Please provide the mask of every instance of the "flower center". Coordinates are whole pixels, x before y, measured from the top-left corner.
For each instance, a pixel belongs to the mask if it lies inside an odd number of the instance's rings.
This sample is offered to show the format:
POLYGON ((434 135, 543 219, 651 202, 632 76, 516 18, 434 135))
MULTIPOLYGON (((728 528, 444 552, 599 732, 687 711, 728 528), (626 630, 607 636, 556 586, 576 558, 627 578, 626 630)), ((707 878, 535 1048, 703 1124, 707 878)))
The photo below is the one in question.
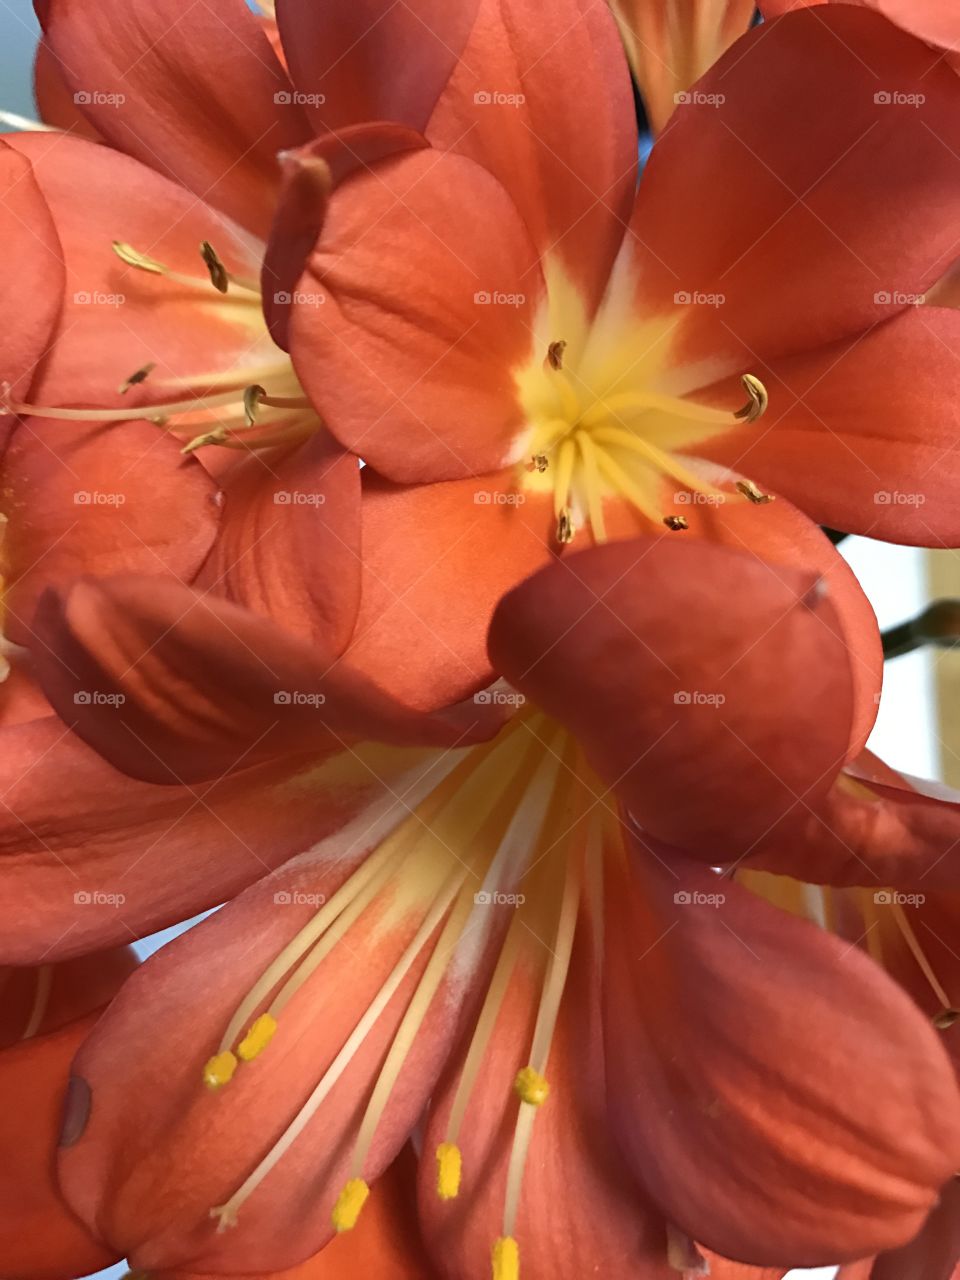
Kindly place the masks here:
MULTIPOLYGON (((274 345, 271 358, 246 365, 238 363, 228 369, 168 378, 155 378, 156 363, 149 363, 125 375, 117 387, 118 395, 127 395, 133 388, 158 385, 169 391, 169 398, 151 398, 150 403, 127 407, 86 409, 31 404, 13 399, 7 386, 3 387, 2 410, 16 415, 85 422, 123 422, 146 418, 184 441, 183 454, 211 445, 253 450, 294 442, 307 437, 320 424, 316 412, 301 388, 288 355, 274 345)), ((245 326, 261 312, 260 284, 230 273, 209 241, 200 245, 200 258, 208 274, 194 276, 179 272, 123 242, 115 241, 112 249, 125 265, 141 272, 162 276, 172 284, 196 292, 199 303, 219 302, 225 312, 243 310, 245 326)), ((267 329, 262 325, 259 347, 267 329)))

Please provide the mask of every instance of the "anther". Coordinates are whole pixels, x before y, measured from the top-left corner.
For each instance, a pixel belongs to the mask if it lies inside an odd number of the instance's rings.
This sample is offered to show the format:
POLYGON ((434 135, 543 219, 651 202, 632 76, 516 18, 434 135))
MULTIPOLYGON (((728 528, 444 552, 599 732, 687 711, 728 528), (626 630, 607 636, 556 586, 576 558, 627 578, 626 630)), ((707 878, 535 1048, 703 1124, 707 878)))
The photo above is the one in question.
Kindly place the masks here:
POLYGON ((568 344, 566 340, 557 340, 549 343, 546 360, 551 369, 558 371, 563 368, 563 360, 565 351, 568 344))
POLYGON ((451 1200, 458 1196, 460 1187, 462 1168, 462 1156, 459 1147, 452 1143, 443 1142, 436 1149, 437 1171, 437 1189, 438 1197, 442 1200, 451 1200))
POLYGON ((941 1010, 933 1019, 933 1026, 939 1030, 948 1030, 960 1017, 960 1010, 948 1007, 941 1010))
POLYGON ((166 274, 168 270, 167 266, 159 261, 139 252, 132 246, 125 242, 113 241, 112 248, 116 255, 128 266, 157 274, 166 274))
POLYGON ((370 1193, 369 1185, 361 1178, 354 1178, 349 1180, 342 1190, 331 1215, 332 1223, 338 1234, 354 1229, 361 1211, 370 1193))
POLYGON ((225 443, 228 434, 226 429, 222 426, 192 438, 181 450, 181 454, 188 455, 200 448, 208 445, 225 443))
POLYGON ((666 527, 672 531, 681 531, 686 530, 690 527, 687 518, 681 515, 668 515, 663 518, 663 522, 666 527))
POLYGON ((204 1082, 209 1088, 214 1089, 220 1088, 230 1082, 234 1075, 238 1065, 237 1056, 231 1051, 227 1050, 210 1058, 205 1065, 203 1071, 204 1082))
POLYGON ((748 402, 740 409, 735 412, 735 417, 748 423, 753 423, 763 415, 768 407, 769 399, 767 391, 763 383, 752 374, 742 375, 741 382, 748 396, 748 402))
POLYGON ((137 370, 121 383, 118 389, 118 394, 126 394, 131 388, 144 382, 156 366, 155 362, 150 362, 137 370))
POLYGON ((545 1077, 535 1070, 532 1066, 528 1065, 519 1071, 514 1082, 514 1090, 522 1101, 532 1106, 539 1107, 546 1101, 549 1094, 549 1084, 545 1077))
POLYGON ((574 537, 575 529, 572 518, 572 514, 568 508, 563 508, 559 514, 556 535, 557 541, 565 545, 571 543, 574 537))
POLYGON ((243 394, 243 404, 247 425, 251 426, 255 425, 260 403, 266 392, 264 387, 255 384, 247 387, 243 394))
POLYGON ((749 480, 741 480, 736 483, 737 490, 747 498, 750 502, 760 505, 767 504, 775 500, 775 496, 760 490, 756 484, 749 480))
POLYGON ((519 1280, 519 1252, 516 1240, 510 1236, 505 1236, 497 1239, 492 1249, 492 1280, 519 1280))
POLYGON ((229 283, 229 278, 226 268, 209 241, 203 240, 200 245, 200 255, 209 272, 211 282, 218 291, 223 294, 227 294, 229 283))
POLYGON ((268 1013, 263 1013, 252 1024, 237 1048, 237 1054, 244 1061, 249 1062, 256 1058, 271 1041, 277 1029, 276 1019, 268 1013))
POLYGON ((541 474, 547 470, 549 465, 548 459, 546 455, 541 453, 533 456, 529 465, 529 470, 534 470, 541 474))

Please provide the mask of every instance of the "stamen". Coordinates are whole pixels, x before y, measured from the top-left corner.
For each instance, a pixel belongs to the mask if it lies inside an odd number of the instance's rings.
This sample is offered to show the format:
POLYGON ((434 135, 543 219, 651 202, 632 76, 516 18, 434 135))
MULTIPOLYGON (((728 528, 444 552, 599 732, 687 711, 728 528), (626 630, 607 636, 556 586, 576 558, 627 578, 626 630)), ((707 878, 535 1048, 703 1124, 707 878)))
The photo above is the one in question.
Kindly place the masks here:
POLYGON ((588 433, 582 431, 577 433, 576 438, 584 464, 584 485, 591 528, 596 542, 604 542, 606 538, 605 520, 603 510, 603 497, 597 458, 597 450, 588 433))
POLYGON ((53 966, 48 964, 40 966, 36 973, 36 990, 32 1010, 22 1037, 23 1041, 29 1039, 36 1035, 39 1030, 48 1007, 51 993, 54 973, 53 966))
POLYGON ((775 501, 775 495, 770 494, 760 490, 754 482, 745 479, 737 482, 736 485, 737 490, 745 496, 751 502, 755 504, 762 505, 775 501))
POLYGON ((943 1008, 933 1019, 933 1025, 939 1030, 946 1030, 953 1026, 956 1021, 960 1018, 960 1010, 953 1008, 943 1008))
POLYGON ((203 1079, 205 1084, 212 1089, 220 1088, 230 1082, 237 1068, 238 1059, 230 1050, 221 1052, 208 1059, 203 1071, 203 1079))
POLYGON ((672 531, 683 531, 689 529, 689 524, 686 517, 679 515, 668 515, 663 518, 663 522, 666 527, 672 531))
POLYGON ((934 1025, 941 1029, 947 1029, 938 1023, 939 1019, 954 1012, 953 1004, 939 980, 926 956, 913 928, 906 916, 902 906, 895 902, 891 907, 896 922, 901 934, 923 975, 941 1006, 942 1011, 934 1020, 934 1025))
POLYGON ((530 469, 542 474, 548 469, 549 463, 547 456, 541 453, 533 456, 530 465, 530 469))
POLYGON ((556 371, 560 371, 563 367, 563 357, 568 344, 566 340, 558 340, 550 343, 548 348, 547 357, 547 362, 550 368, 556 371))
POLYGON ((351 1230, 355 1227, 361 1211, 370 1193, 369 1185, 362 1178, 353 1178, 344 1186, 331 1215, 333 1225, 338 1234, 351 1230))
POLYGON ((527 1065, 519 1071, 514 1082, 514 1089, 522 1102, 534 1107, 539 1107, 548 1099, 550 1087, 548 1081, 534 1067, 527 1065))
POLYGON ((126 394, 131 388, 144 382, 156 366, 156 362, 148 362, 123 381, 118 388, 118 394, 126 394))
POLYGON ((256 422, 257 414, 261 400, 266 394, 265 387, 255 384, 247 387, 243 393, 243 404, 247 425, 252 427, 256 422))
POLYGON ((112 244, 113 251, 127 266, 157 274, 167 274, 169 269, 166 265, 153 258, 141 253, 128 243, 114 240, 112 244))
POLYGON ((556 538, 559 543, 566 545, 572 542, 575 535, 575 528, 572 518, 572 514, 569 508, 564 508, 559 514, 556 533, 556 538))
POLYGON ((198 435, 188 442, 181 450, 181 455, 188 455, 203 447, 216 444, 223 444, 227 439, 228 433, 226 428, 220 426, 211 431, 198 435))
POLYGON ((200 245, 200 255, 209 272, 211 283, 222 294, 226 294, 229 286, 229 277, 226 269, 210 242, 203 240, 200 245))
POLYGON ((749 424, 759 419, 766 411, 769 401, 768 393, 763 383, 753 375, 747 374, 741 377, 742 384, 748 395, 748 403, 741 408, 733 415, 749 424))
POLYGON ((516 1240, 509 1236, 498 1238, 493 1247, 492 1254, 492 1280, 519 1280, 519 1252, 516 1240))
POLYGON ((459 1147, 449 1142, 439 1144, 436 1151, 437 1169, 437 1193, 439 1198, 444 1201, 455 1199, 459 1193, 462 1169, 462 1155, 459 1147))
POLYGON ((722 496, 722 491, 705 481, 676 457, 630 431, 616 427, 604 427, 593 431, 592 438, 596 444, 609 444, 629 449, 639 454, 653 467, 664 472, 693 491, 706 493, 715 496, 722 496))
POLYGON ((265 1049, 272 1039, 277 1029, 277 1020, 268 1013, 264 1013, 256 1019, 243 1039, 237 1047, 237 1055, 244 1061, 248 1062, 253 1060, 265 1049))

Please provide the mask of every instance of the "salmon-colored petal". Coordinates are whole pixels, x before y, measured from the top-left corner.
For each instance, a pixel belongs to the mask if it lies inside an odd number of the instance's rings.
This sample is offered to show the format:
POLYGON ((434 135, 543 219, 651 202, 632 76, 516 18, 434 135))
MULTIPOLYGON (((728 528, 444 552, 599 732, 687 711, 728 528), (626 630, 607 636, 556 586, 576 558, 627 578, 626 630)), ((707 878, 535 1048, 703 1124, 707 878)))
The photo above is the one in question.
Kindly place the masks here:
POLYGON ((498 178, 511 195, 543 259, 556 265, 584 294, 588 315, 598 305, 633 206, 637 166, 637 138, 630 78, 616 25, 606 5, 578 0, 481 0, 470 36, 424 132, 433 144, 474 158, 498 178))
POLYGON ((35 661, 45 693, 64 720, 119 769, 148 781, 186 783, 209 779, 280 756, 300 752, 325 753, 362 738, 400 743, 458 745, 490 736, 504 719, 504 708, 468 702, 424 716, 342 662, 330 646, 304 642, 268 619, 211 594, 202 594, 172 580, 128 576, 81 580, 61 596, 49 590, 37 608, 35 661))
POLYGON ((334 1233, 330 1214, 350 1178, 375 1179, 405 1143, 470 1007, 475 973, 488 966, 487 949, 474 934, 461 946, 441 935, 446 899, 440 891, 457 865, 445 844, 456 830, 438 818, 427 839, 414 821, 406 846, 384 843, 370 861, 364 857, 416 804, 409 788, 376 823, 362 825, 310 850, 151 957, 116 1000, 75 1063, 79 1092, 90 1098, 88 1121, 61 1159, 61 1183, 73 1208, 140 1267, 232 1274, 290 1268, 319 1250, 334 1233), (357 1149, 358 1133, 380 1070, 419 987, 424 1018, 399 1067, 364 1154, 357 1149), (211 1059, 236 1044, 242 1057, 230 1082, 212 1090, 203 1083, 211 1059), (239 1048, 249 1029, 270 1007, 277 1028, 260 1053, 239 1048), (438 987, 430 988, 424 971, 436 947, 443 965, 438 987), (219 1207, 235 1225, 218 1232, 219 1207), (402 856, 390 870, 390 850, 402 856))
POLYGON ((213 0, 189 11, 169 0, 136 0, 130 3, 105 3, 92 11, 80 0, 43 0, 38 12, 47 38, 70 92, 103 137, 115 147, 158 169, 253 231, 264 236, 269 226, 279 175, 275 159, 277 151, 306 140, 310 132, 286 74, 252 11, 240 0, 213 0))
POLYGON ((853 696, 849 657, 824 579, 703 541, 687 544, 674 537, 616 543, 567 557, 530 578, 501 602, 490 630, 493 663, 508 680, 577 735, 597 771, 617 792, 636 820, 652 834, 715 864, 746 851, 786 814, 815 803, 828 791, 850 748, 853 696))
MULTIPOLYGON (((518 1249, 521 1276, 598 1275, 613 1277, 641 1276, 646 1280, 674 1280, 678 1273, 669 1265, 665 1223, 633 1181, 614 1143, 604 1111, 603 1055, 593 940, 584 920, 581 924, 547 1065, 550 1095, 536 1113, 512 1234, 518 1249)), ((488 1280, 494 1242, 503 1234, 508 1172, 520 1107, 513 1088, 518 1073, 527 1063, 543 986, 542 955, 519 958, 510 978, 456 1139, 462 1155, 462 1179, 458 1197, 443 1201, 438 1194, 436 1149, 449 1138, 450 1115, 469 1045, 465 1044, 431 1106, 421 1161, 420 1211, 426 1243, 441 1274, 461 1280, 488 1280)))
POLYGON ((30 970, 0 971, 4 1003, 3 1049, 0 1053, 0 1094, 4 1101, 0 1135, 0 1244, 4 1275, 13 1280, 69 1280, 115 1263, 119 1255, 103 1243, 98 1243, 68 1209, 57 1186, 55 1153, 71 1059, 96 1022, 100 1011, 138 962, 130 949, 123 948, 77 961, 30 970), (30 994, 27 1021, 18 1027, 15 1041, 9 1042, 5 1034, 24 1010, 20 996, 30 994))
POLYGON ((917 1233, 960 1156, 960 1099, 951 1065, 934 1030, 905 994, 867 957, 827 932, 767 905, 737 885, 665 848, 641 843, 632 852, 631 884, 611 877, 605 897, 608 935, 605 1018, 608 1102, 615 1131, 635 1172, 665 1213, 693 1236, 724 1255, 760 1265, 817 1265, 855 1259, 901 1245, 917 1233))
POLYGON ((758 1268, 724 1259, 708 1250, 701 1248, 701 1252, 709 1264, 709 1275, 714 1280, 781 1280, 787 1273, 784 1268, 758 1268))
POLYGON ((48 1034, 106 1005, 127 976, 137 967, 138 959, 131 947, 119 947, 56 963, 42 964, 36 967, 0 968, 0 990, 3 994, 0 1012, 0 1049, 6 1050, 27 1039, 48 1034))
POLYGON ((865 331, 905 306, 882 299, 921 294, 942 275, 957 254, 948 227, 960 196, 960 119, 956 76, 935 52, 862 7, 828 4, 755 29, 726 54, 696 86, 696 100, 675 113, 644 171, 632 229, 640 269, 638 296, 641 307, 671 319, 677 376, 693 388, 709 373, 743 371, 756 362, 836 342, 865 331), (803 127, 798 127, 796 103, 805 102, 803 127), (821 91, 809 93, 813 74, 821 91))
POLYGON ((215 486, 197 460, 183 458, 176 442, 145 421, 126 422, 119 431, 103 425, 25 418, 18 425, 3 458, 4 515, 3 570, 8 590, 4 600, 7 636, 27 646, 32 642, 32 618, 37 599, 46 587, 64 587, 80 573, 107 574, 126 571, 150 574, 172 574, 188 582, 196 575, 213 542, 220 514, 215 486))
POLYGON ((344 759, 301 758, 275 766, 243 769, 234 776, 200 787, 157 786, 134 781, 110 767, 51 716, 2 730, 3 805, 0 809, 0 909, 8 922, 0 943, 0 962, 34 965, 142 936, 221 903, 269 870, 341 827, 404 774, 409 765, 377 755, 365 771, 346 769, 344 759))
POLYGON ((69 132, 73 135, 95 141, 101 141, 101 135, 83 114, 66 82, 60 65, 46 38, 42 37, 38 43, 34 63, 34 91, 40 118, 43 122, 69 132))
POLYGON ((960 423, 954 391, 960 380, 960 366, 954 353, 960 340, 960 317, 955 311, 935 306, 913 306, 865 335, 755 369, 770 393, 770 408, 764 421, 704 442, 699 451, 720 463, 736 467, 791 498, 818 523, 869 536, 927 546, 960 544, 960 527, 953 495, 960 480, 955 444, 960 423))
POLYGON ((533 318, 544 287, 531 240, 507 192, 489 173, 471 160, 430 149, 399 155, 353 177, 333 194, 322 235, 301 279, 290 323, 291 354, 301 382, 337 438, 386 476, 399 481, 439 480, 486 472, 503 466, 524 419, 513 372, 531 357, 533 318))
POLYGON ((919 1235, 904 1247, 882 1255, 875 1260, 869 1280, 952 1280, 956 1265, 960 1259, 960 1182, 954 1177, 945 1186, 941 1194, 939 1204, 935 1207, 919 1235))
MULTIPOLYGON (((937 45, 946 50, 960 50, 960 17, 953 6, 945 5, 939 0, 858 0, 869 8, 875 9, 890 21, 930 44, 937 45)), ((797 9, 827 2, 826 0, 761 0, 760 7, 766 17, 772 18, 797 9)))
POLYGON ((17 322, 5 334, 1 381, 8 382, 14 392, 23 393, 30 384, 37 363, 47 352, 60 310, 64 275, 61 244, 47 203, 29 162, 8 145, 12 135, 6 135, 0 143, 0 188, 4 192, 0 207, 0 243, 3 247, 0 263, 0 301, 5 315, 16 316, 17 322))
MULTIPOLYGON (((260 265, 256 246, 201 200, 149 168, 106 147, 57 133, 10 134, 7 142, 29 159, 56 223, 66 265, 60 324, 32 396, 36 403, 61 406, 103 406, 114 409, 192 399, 198 389, 208 387, 211 376, 231 371, 242 381, 245 367, 282 357, 268 337, 256 299, 233 290, 224 296, 214 289, 198 248, 203 240, 210 241, 229 272, 256 281, 260 265), (120 259, 111 246, 115 240, 131 246, 135 251, 196 282, 191 286, 152 270, 136 269, 120 259), (148 376, 121 395, 120 388, 130 376, 149 365, 148 376)), ((76 429, 76 424, 60 424, 65 436, 76 429)))
POLYGON ((360 470, 355 456, 344 453, 325 432, 318 431, 310 440, 284 455, 266 461, 255 454, 243 458, 224 482, 223 515, 219 536, 197 584, 278 623, 327 654, 344 649, 354 629, 360 593, 360 470))

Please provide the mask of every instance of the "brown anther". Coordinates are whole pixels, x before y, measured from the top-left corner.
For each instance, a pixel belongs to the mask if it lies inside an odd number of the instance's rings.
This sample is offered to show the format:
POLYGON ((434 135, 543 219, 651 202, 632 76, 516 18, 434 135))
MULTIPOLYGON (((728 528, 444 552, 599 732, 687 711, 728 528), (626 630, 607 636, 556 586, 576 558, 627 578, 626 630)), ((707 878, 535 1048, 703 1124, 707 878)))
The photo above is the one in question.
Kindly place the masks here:
POLYGON ((196 436, 181 449, 181 454, 188 455, 202 447, 214 444, 222 444, 227 438, 227 429, 221 426, 209 432, 196 436))
POLYGON ((568 508, 564 508, 559 515, 556 533, 556 537, 558 542, 565 545, 572 542, 575 534, 575 529, 572 518, 572 514, 568 508))
POLYGON ((261 400, 266 394, 265 388, 254 383, 245 389, 243 395, 243 404, 247 426, 255 425, 261 400))
POLYGON ((550 368, 557 371, 561 370, 563 366, 563 359, 566 348, 568 344, 566 340, 557 340, 549 343, 546 360, 550 368))
POLYGON ((548 468, 549 463, 547 456, 543 454, 538 454, 533 456, 528 469, 543 474, 548 468))
POLYGON ((673 531, 681 531, 686 530, 690 527, 687 518, 681 515, 668 515, 663 518, 663 522, 666 527, 673 531))
POLYGON ((775 500, 775 496, 760 490, 756 484, 749 480, 741 480, 736 483, 737 490, 747 498, 750 502, 760 505, 767 504, 775 500))
POLYGON ((118 393, 122 395, 127 393, 131 387, 143 383, 156 366, 155 362, 150 362, 143 366, 137 370, 121 383, 118 389, 118 393))
POLYGON ((200 246, 200 254, 208 270, 212 284, 222 295, 228 292, 229 278, 226 268, 210 243, 204 239, 200 246))
POLYGON ((960 1010, 952 1008, 943 1008, 933 1019, 933 1024, 936 1029, 941 1030, 948 1030, 960 1017, 960 1010))
POLYGON ((742 376, 741 383, 748 396, 748 401, 743 407, 735 412, 734 417, 751 424, 762 416, 768 407, 769 399, 765 386, 755 375, 747 374, 742 376))

